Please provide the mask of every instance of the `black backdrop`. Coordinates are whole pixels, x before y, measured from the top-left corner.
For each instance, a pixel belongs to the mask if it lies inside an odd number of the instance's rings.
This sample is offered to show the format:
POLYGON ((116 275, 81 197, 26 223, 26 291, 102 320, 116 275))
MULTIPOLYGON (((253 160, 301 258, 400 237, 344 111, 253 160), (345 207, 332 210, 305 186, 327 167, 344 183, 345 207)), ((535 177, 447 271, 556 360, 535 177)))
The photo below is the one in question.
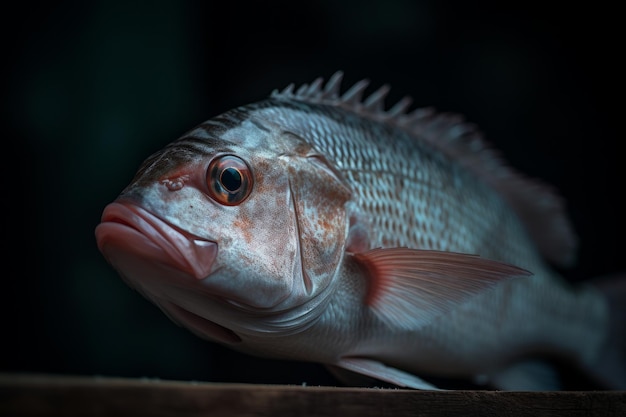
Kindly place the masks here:
POLYGON ((416 104, 459 113, 480 126, 489 141, 519 170, 553 184, 567 200, 569 212, 582 242, 578 266, 564 273, 573 281, 626 270, 622 240, 625 233, 622 166, 623 70, 616 8, 597 3, 534 5, 527 2, 443 1, 338 1, 202 2, 109 0, 93 2, 30 2, 8 7, 3 14, 3 156, 4 266, 1 309, 3 351, 0 370, 241 382, 333 384, 334 380, 318 365, 268 361, 241 355, 203 341, 171 323, 157 308, 127 287, 97 252, 93 232, 104 206, 121 191, 143 159, 196 124, 230 108, 264 98, 271 90, 344 70, 346 85, 367 77, 376 85, 391 83, 390 103, 409 93, 416 104))

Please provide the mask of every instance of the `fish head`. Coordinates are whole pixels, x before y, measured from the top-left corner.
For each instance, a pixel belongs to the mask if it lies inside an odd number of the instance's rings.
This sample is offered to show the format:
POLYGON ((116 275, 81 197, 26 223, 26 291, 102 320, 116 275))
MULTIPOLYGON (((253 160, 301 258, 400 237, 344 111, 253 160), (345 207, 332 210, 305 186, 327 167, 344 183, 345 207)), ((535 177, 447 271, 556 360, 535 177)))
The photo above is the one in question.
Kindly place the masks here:
POLYGON ((98 248, 107 260, 129 284, 162 308, 171 318, 185 326, 199 317, 230 329, 246 330, 245 322, 300 309, 303 316, 311 310, 309 303, 328 291, 338 270, 344 252, 348 223, 344 206, 350 195, 349 190, 326 160, 315 152, 303 139, 267 121, 262 122, 247 119, 231 126, 208 121, 145 160, 132 182, 103 212, 102 219, 95 231, 98 248), (189 311, 194 316, 176 314, 189 311))

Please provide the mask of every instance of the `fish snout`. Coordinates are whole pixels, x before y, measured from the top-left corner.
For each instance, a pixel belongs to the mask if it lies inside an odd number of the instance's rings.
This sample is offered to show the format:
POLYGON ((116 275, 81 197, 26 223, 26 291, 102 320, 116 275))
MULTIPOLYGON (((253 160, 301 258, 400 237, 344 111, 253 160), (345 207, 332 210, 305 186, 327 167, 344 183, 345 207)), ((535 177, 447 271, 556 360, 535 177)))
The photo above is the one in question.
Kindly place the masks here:
POLYGON ((199 280, 204 279, 210 275, 214 266, 218 250, 217 243, 191 234, 174 226, 135 204, 124 201, 117 201, 108 205, 103 212, 101 223, 97 226, 95 232, 98 248, 110 264, 123 275, 132 281, 148 279, 153 275, 171 276, 173 269, 199 280), (169 271, 159 273, 164 268, 169 271))

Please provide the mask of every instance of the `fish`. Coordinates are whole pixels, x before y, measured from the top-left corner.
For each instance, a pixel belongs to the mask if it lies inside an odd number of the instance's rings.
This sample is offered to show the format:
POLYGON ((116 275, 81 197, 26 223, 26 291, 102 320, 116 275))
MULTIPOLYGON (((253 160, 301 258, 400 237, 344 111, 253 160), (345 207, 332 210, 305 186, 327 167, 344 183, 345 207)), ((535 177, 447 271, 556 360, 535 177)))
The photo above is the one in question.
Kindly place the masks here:
POLYGON ((98 250, 127 283, 162 310, 172 321, 204 339, 253 356, 322 364, 341 382, 350 385, 385 383, 411 389, 447 389, 432 381, 438 378, 465 379, 494 389, 515 390, 561 389, 564 381, 551 360, 565 358, 610 389, 626 388, 624 326, 616 317, 626 299, 623 275, 608 286, 622 295, 610 298, 600 285, 571 284, 557 271, 575 264, 578 239, 567 216, 565 202, 551 186, 518 172, 486 141, 478 128, 461 116, 424 107, 412 108, 409 95, 390 107, 385 106, 388 84, 365 96, 370 80, 363 79, 342 92, 343 71, 337 71, 328 78, 273 91, 266 99, 232 109, 203 122, 146 159, 128 186, 105 208, 95 231, 98 250))

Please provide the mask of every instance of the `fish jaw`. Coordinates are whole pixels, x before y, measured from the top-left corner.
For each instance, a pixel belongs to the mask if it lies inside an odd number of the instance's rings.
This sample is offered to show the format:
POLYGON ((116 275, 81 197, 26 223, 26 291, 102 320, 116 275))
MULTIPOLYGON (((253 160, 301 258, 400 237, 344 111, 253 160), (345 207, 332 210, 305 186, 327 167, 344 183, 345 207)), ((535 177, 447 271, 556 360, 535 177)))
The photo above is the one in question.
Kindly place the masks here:
MULTIPOLYGON (((176 323, 187 328, 202 338, 228 345, 242 341, 238 335, 230 329, 204 317, 207 312, 193 313, 186 296, 171 299, 172 288, 179 288, 178 293, 184 294, 197 288, 213 271, 218 250, 217 243, 177 229, 141 207, 126 201, 117 201, 108 205, 103 212, 102 221, 95 230, 98 247, 106 259, 128 283, 157 305, 176 323)), ((192 303, 191 308, 199 303, 192 303)))
POLYGON ((98 247, 109 263, 133 284, 153 278, 147 275, 158 274, 170 280, 174 269, 185 280, 195 279, 202 280, 210 275, 214 267, 218 249, 217 243, 179 230, 143 208, 126 201, 117 201, 108 205, 103 212, 101 223, 97 226, 95 231, 98 247))

